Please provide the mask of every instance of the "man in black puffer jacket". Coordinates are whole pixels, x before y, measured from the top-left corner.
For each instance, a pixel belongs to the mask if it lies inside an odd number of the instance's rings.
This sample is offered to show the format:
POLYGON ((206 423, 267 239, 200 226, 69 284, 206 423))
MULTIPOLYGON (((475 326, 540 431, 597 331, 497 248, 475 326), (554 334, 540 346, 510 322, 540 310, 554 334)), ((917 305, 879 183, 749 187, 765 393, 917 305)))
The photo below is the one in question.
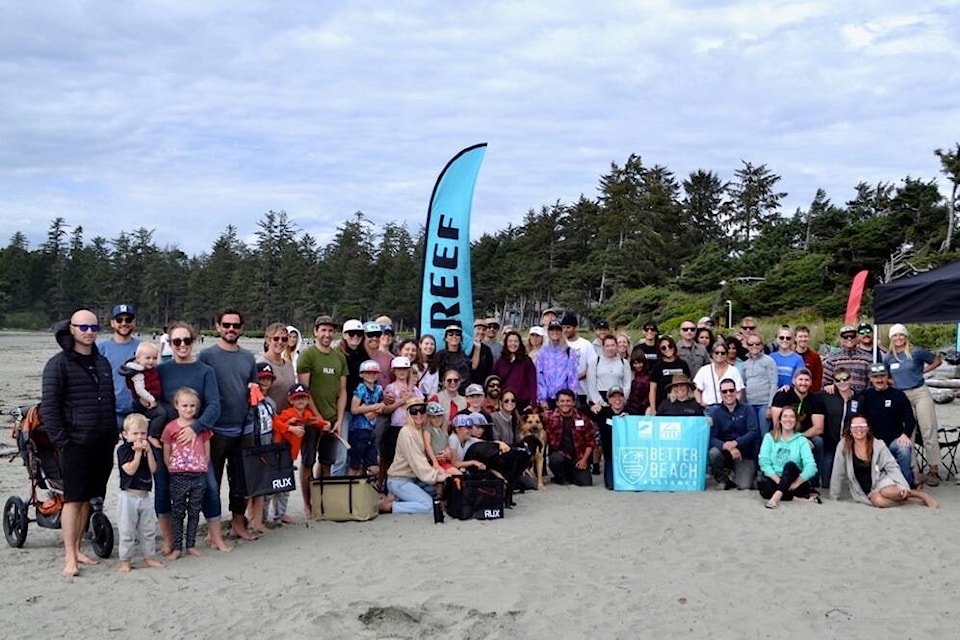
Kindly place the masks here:
POLYGON ((61 522, 65 551, 64 576, 73 576, 78 574, 78 564, 97 564, 94 560, 80 551, 82 533, 89 516, 91 499, 104 497, 113 462, 113 453, 117 437, 115 414, 115 398, 110 363, 98 352, 95 342, 99 327, 96 315, 84 308, 75 312, 70 320, 57 324, 55 337, 62 350, 48 361, 43 371, 40 410, 42 427, 58 451, 64 494, 61 522))

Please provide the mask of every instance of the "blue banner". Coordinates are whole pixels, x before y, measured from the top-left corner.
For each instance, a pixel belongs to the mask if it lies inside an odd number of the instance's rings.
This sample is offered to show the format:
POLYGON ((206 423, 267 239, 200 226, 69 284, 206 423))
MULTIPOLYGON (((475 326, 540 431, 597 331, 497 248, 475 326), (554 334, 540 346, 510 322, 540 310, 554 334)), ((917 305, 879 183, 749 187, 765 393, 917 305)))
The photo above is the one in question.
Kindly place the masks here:
POLYGON ((470 353, 472 349, 473 323, 473 303, 470 258, 470 216, 474 188, 486 147, 485 143, 467 147, 450 160, 440 175, 434 188, 427 217, 420 314, 420 336, 431 334, 436 339, 438 352, 444 348, 444 329, 451 324, 458 324, 463 327, 463 352, 470 353))
POLYGON ((710 427, 706 417, 672 417, 616 416, 612 424, 614 488, 619 491, 701 491, 705 488, 710 427))

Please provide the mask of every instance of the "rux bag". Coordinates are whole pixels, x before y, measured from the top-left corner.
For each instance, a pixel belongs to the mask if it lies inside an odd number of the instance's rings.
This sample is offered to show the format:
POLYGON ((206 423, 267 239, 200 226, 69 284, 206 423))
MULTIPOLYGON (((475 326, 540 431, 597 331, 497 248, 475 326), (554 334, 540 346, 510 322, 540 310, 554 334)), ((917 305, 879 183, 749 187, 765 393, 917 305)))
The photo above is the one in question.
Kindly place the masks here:
POLYGON ((473 519, 484 520, 504 518, 505 504, 505 482, 488 471, 471 471, 461 476, 451 476, 445 482, 444 493, 447 513, 452 517, 462 520, 473 519))
POLYGON ((254 447, 241 451, 246 491, 248 497, 266 496, 295 489, 295 475, 289 443, 285 442, 276 443, 272 441, 272 410, 257 386, 250 389, 250 403, 253 415, 254 447))
POLYGON ((246 493, 248 497, 264 496, 282 492, 291 491, 296 488, 295 475, 289 444, 285 442, 257 446, 242 451, 242 456, 246 493))
POLYGON ((311 482, 311 504, 314 519, 340 522, 347 521, 366 521, 375 518, 379 513, 378 507, 379 495, 375 486, 375 479, 368 476, 350 476, 346 477, 320 477, 311 482))

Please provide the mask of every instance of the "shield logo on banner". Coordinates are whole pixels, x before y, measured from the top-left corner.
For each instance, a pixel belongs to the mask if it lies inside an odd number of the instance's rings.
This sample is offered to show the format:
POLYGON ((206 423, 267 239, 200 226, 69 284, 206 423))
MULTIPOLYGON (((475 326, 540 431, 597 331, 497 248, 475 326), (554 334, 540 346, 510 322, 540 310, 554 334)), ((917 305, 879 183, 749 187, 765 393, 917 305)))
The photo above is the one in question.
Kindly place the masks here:
POLYGON ((643 480, 646 476, 648 469, 648 449, 644 448, 621 448, 619 461, 622 475, 627 479, 630 484, 635 484, 643 480))

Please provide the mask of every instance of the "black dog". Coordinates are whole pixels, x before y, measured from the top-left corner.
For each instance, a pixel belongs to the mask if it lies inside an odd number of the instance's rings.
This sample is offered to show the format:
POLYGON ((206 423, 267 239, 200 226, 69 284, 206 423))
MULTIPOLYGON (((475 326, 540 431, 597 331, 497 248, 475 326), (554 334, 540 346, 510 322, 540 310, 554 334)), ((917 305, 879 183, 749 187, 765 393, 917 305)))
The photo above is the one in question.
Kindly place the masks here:
POLYGON ((477 441, 466 450, 464 460, 477 460, 505 480, 505 503, 508 508, 514 506, 513 493, 527 468, 534 454, 542 445, 539 439, 533 436, 527 436, 512 447, 506 452, 501 452, 499 444, 495 442, 477 441))

